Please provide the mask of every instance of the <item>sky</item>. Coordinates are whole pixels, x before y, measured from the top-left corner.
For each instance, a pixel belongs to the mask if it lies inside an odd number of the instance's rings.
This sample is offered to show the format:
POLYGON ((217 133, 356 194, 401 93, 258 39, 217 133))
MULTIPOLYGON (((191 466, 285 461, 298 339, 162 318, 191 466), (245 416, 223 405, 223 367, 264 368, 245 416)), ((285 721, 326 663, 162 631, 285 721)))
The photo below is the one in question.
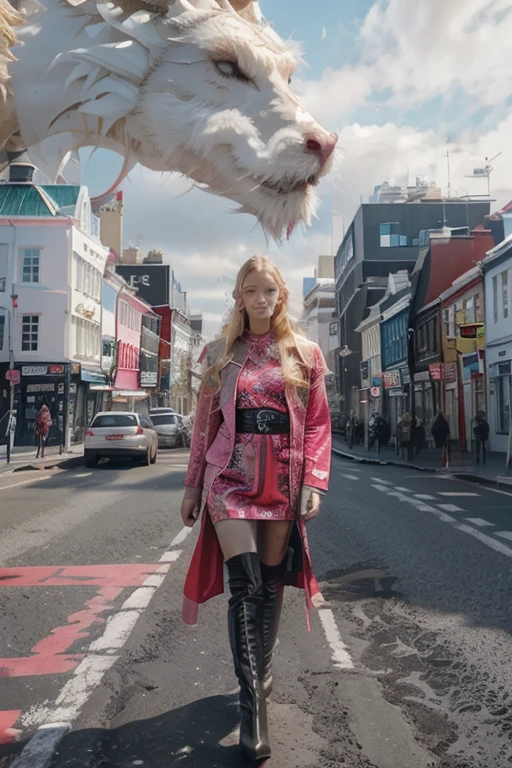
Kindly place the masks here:
MULTIPOLYGON (((140 243, 141 250, 162 249, 187 295, 189 308, 203 310, 206 335, 213 336, 218 331, 230 285, 242 263, 255 252, 266 253, 279 265, 291 290, 291 313, 300 317, 302 302, 302 277, 313 275, 318 255, 334 254, 362 198, 372 193, 375 185, 387 180, 403 184, 424 175, 447 193, 449 152, 451 194, 486 194, 486 181, 465 178, 477 167, 485 166, 485 158, 494 158, 491 183, 494 210, 512 199, 512 69, 509 52, 512 35, 512 5, 509 0, 324 0, 298 2, 294 0, 261 0, 262 12, 283 38, 302 42, 305 62, 293 77, 293 88, 308 109, 324 126, 338 133, 341 152, 332 174, 318 187, 322 205, 317 219, 308 230, 295 232, 288 244, 269 243, 255 219, 247 215, 233 215, 234 204, 195 189, 175 175, 162 175, 137 167, 124 184, 124 245, 140 243)), ((117 157, 100 151, 91 157, 83 176, 93 195, 105 191, 120 163, 117 157)))

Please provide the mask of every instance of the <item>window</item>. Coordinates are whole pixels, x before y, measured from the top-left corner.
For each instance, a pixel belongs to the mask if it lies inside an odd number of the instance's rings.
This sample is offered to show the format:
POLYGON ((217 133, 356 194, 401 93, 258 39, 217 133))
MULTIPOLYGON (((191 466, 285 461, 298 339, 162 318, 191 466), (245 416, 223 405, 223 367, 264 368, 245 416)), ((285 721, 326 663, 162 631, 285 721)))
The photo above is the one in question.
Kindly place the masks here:
POLYGON ((495 383, 496 403, 496 432, 503 434, 508 434, 510 423, 510 383, 511 365, 509 361, 508 363, 498 364, 497 369, 498 376, 494 379, 495 383))
POLYGON ((467 323, 471 323, 475 322, 475 307, 474 296, 464 301, 465 321, 467 323))
POLYGON ((493 319, 494 323, 498 323, 498 279, 495 275, 492 280, 493 298, 493 319))
POLYGON ((40 249, 36 248, 24 248, 20 250, 21 272, 21 279, 23 283, 39 283, 40 261, 40 249))
POLYGON ((508 270, 501 273, 502 287, 502 293, 503 315, 504 319, 508 318, 509 313, 508 302, 508 270))
POLYGON ((410 246, 412 242, 411 238, 399 232, 400 224, 397 222, 391 222, 389 223, 384 223, 380 225, 380 247, 402 247, 410 246))
POLYGON ((477 293, 474 297, 475 305, 475 322, 484 322, 484 310, 481 293, 477 293))
POLYGON ((22 315, 22 351, 38 351, 39 322, 39 315, 22 315))
POLYGON ((113 414, 109 415, 97 415, 90 427, 102 428, 119 427, 133 427, 137 426, 137 419, 135 415, 127 414, 113 414))

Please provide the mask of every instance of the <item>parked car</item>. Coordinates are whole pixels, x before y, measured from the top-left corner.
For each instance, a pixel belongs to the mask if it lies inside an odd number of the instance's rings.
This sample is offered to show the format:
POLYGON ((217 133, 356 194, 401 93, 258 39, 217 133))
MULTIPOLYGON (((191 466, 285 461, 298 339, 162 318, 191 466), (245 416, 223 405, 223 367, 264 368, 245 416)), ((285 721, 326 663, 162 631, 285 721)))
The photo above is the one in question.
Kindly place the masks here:
POLYGON ((174 412, 162 413, 152 415, 151 419, 158 434, 158 443, 159 447, 185 447, 188 443, 188 435, 182 415, 174 412))
POLYGON ((175 409, 174 409, 170 407, 155 407, 150 409, 149 414, 150 412, 150 415, 151 419, 153 415, 157 415, 169 413, 176 413, 175 409))
POLYGON ((94 418, 86 433, 84 450, 86 466, 93 468, 101 458, 129 458, 142 461, 147 465, 156 463, 158 448, 158 436, 154 426, 148 418, 141 414, 129 412, 100 412, 94 418))

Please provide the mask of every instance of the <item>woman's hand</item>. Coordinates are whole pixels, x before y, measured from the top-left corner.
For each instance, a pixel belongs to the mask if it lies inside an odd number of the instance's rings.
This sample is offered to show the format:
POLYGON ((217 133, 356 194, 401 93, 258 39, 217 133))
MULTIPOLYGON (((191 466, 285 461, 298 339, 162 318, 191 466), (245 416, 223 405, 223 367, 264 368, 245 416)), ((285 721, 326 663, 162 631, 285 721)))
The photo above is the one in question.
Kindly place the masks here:
POLYGON ((314 518, 319 514, 321 501, 321 495, 308 487, 303 487, 301 495, 300 514, 302 519, 306 522, 314 518))
POLYGON ((181 506, 181 515, 183 523, 186 527, 193 527, 199 515, 199 512, 201 493, 200 489, 190 488, 186 488, 181 506))

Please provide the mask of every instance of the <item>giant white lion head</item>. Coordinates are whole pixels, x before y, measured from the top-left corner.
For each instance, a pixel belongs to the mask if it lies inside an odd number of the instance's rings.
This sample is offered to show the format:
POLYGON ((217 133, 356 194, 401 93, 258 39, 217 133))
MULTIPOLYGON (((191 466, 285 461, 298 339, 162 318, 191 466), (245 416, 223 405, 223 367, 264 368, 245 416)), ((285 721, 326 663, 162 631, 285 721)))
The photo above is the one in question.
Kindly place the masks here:
POLYGON ((18 35, 21 44, 12 50, 18 61, 12 66, 12 87, 21 134, 36 162, 48 172, 53 162, 53 175, 60 173, 62 162, 75 149, 89 145, 110 148, 123 154, 126 159, 117 185, 136 162, 157 171, 179 171, 209 191, 238 202, 240 210, 255 215, 267 231, 277 238, 301 222, 309 224, 317 203, 313 188, 330 167, 337 137, 318 124, 293 93, 289 85, 298 62, 297 52, 283 41, 259 15, 257 3, 247 0, 124 0, 104 4, 91 0, 43 0, 45 9, 28 19, 18 35))

